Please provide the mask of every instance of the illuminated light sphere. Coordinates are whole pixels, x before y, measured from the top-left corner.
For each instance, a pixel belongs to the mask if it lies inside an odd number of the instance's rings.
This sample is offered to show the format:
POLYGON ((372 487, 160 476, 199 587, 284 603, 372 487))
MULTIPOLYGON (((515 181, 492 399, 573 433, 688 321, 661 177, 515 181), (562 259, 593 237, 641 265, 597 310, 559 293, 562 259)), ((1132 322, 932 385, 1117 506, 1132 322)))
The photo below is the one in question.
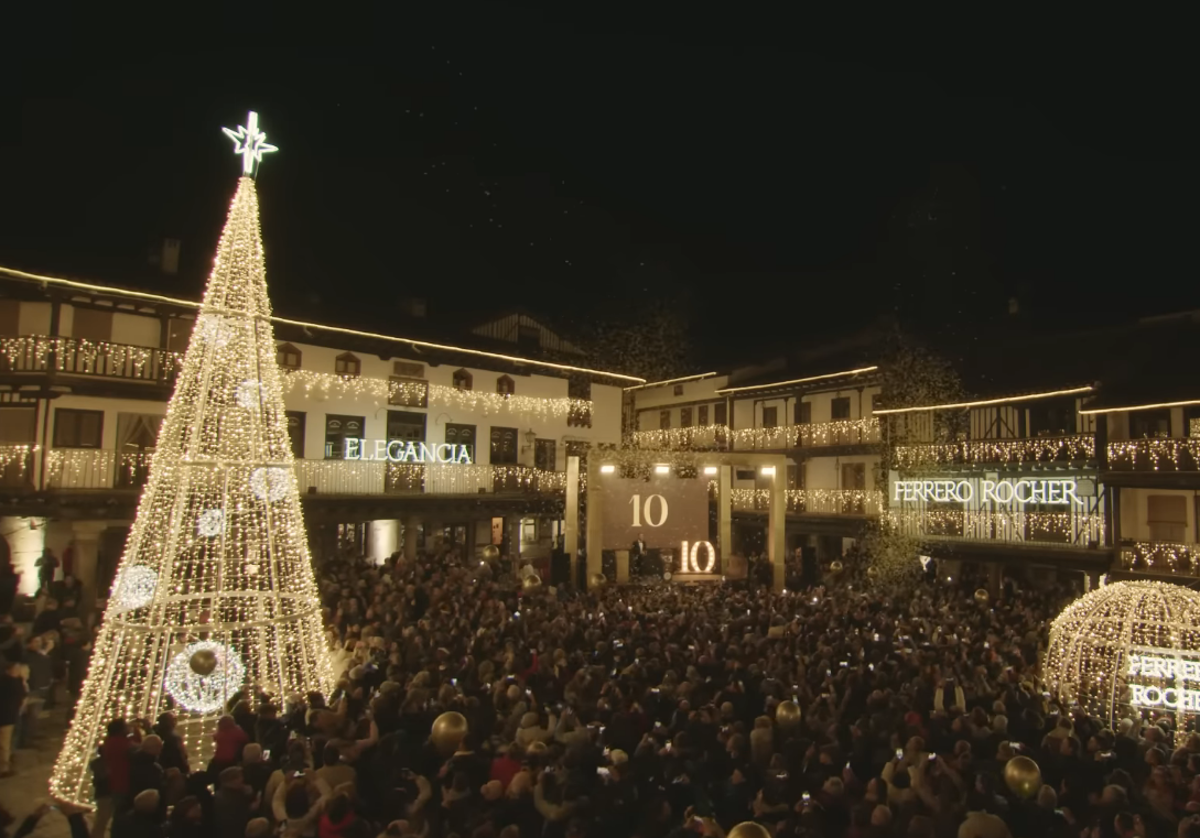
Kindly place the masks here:
POLYGON ((989 592, 985 589, 981 588, 974 591, 974 598, 977 603, 984 605, 988 603, 990 598, 989 592))
POLYGON ((145 566, 131 566, 119 572, 114 582, 110 596, 111 607, 119 609, 117 613, 122 613, 138 609, 153 601, 158 582, 158 574, 152 569, 145 566))
POLYGON ((867 577, 873 579, 878 575, 878 571, 876 567, 872 565, 867 567, 866 572, 867 577))
POLYGON ((168 693, 183 709, 197 713, 206 714, 221 711, 229 698, 242 687, 245 676, 245 667, 241 658, 235 650, 225 645, 209 641, 200 641, 189 645, 173 657, 168 667, 164 685, 168 693), (206 674, 201 673, 208 667, 209 655, 213 664, 206 674))
POLYGON ((221 315, 210 313, 200 314, 197 320, 195 333, 200 339, 218 349, 225 349, 233 339, 234 329, 221 315))
POLYGON ((288 493, 289 485, 289 475, 288 470, 280 467, 261 467, 254 470, 250 479, 250 486, 253 493, 258 499, 270 502, 276 502, 283 499, 288 493))
POLYGON ((198 517, 197 524, 197 531, 200 536, 210 538, 221 535, 225 529, 225 518, 224 511, 220 509, 210 509, 205 511, 198 517))
POLYGON ((669 571, 665 571, 662 575, 663 581, 670 581, 672 578, 672 573, 669 571))
POLYGON ((1079 705, 1087 712, 1112 724, 1126 717, 1149 712, 1195 712, 1194 707, 1200 706, 1200 593, 1180 585, 1146 581, 1121 581, 1091 591, 1067 606, 1051 625, 1042 676, 1048 690, 1067 707, 1079 705))
POLYGON ((261 382, 254 380, 246 380, 239 384, 235 393, 235 400, 239 407, 246 409, 253 409, 258 407, 261 402, 261 382))
POLYGON ((1039 766, 1033 759, 1025 756, 1017 756, 1006 763, 1004 770, 1004 777, 1006 784, 1013 793, 1025 799, 1031 799, 1036 796, 1043 784, 1039 766))
POLYGON ((256 576, 259 572, 259 565, 256 563, 247 563, 245 566, 245 571, 247 575, 252 576, 256 576))

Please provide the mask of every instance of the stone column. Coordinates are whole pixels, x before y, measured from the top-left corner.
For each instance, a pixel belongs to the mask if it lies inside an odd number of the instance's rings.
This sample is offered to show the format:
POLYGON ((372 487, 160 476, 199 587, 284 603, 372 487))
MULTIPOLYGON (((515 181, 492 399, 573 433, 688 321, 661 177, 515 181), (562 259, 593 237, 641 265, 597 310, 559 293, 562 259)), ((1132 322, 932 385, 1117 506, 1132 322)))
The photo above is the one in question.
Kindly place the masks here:
POLYGON ((786 466, 782 461, 774 466, 774 473, 770 478, 770 501, 768 521, 768 554, 772 569, 772 587, 774 592, 780 593, 784 590, 786 577, 786 466))
POLYGON ((570 455, 567 459, 566 474, 566 502, 564 526, 564 550, 568 557, 568 561, 572 576, 572 580, 577 579, 577 572, 579 537, 579 515, 580 495, 579 491, 580 473, 580 457, 570 455))
POLYGON ((615 550, 616 558, 616 582, 619 584, 627 584, 629 580, 629 563, 630 551, 626 549, 615 550))
POLYGON ((368 528, 368 546, 367 550, 368 558, 372 559, 375 564, 383 564, 398 549, 400 534, 400 521, 396 518, 370 521, 368 528))
POLYGON ((988 588, 990 595, 994 598, 1000 595, 1003 583, 1002 565, 997 562, 993 562, 988 565, 988 588))
POLYGON ((84 617, 86 623, 89 620, 99 594, 97 586, 98 553, 100 536, 108 527, 108 521, 77 521, 72 523, 75 563, 74 573, 80 582, 83 591, 80 612, 84 617))
POLYGON ((507 532, 508 552, 516 566, 520 567, 521 549, 520 534, 521 526, 521 516, 510 514, 505 517, 505 528, 507 532))
POLYGON ((410 516, 405 520, 403 536, 403 557, 405 562, 412 562, 416 560, 418 551, 418 541, 420 521, 416 516, 410 516))
MULTIPOLYGON (((594 457, 589 462, 587 503, 588 509, 586 527, 586 572, 588 581, 593 574, 601 573, 603 568, 603 535, 605 510, 601 488, 602 477, 594 457)), ((626 577, 628 577, 628 554, 626 554, 626 577)))
POLYGON ((732 465, 720 465, 719 470, 718 493, 718 548, 721 559, 718 572, 724 574, 728 559, 732 554, 732 465))

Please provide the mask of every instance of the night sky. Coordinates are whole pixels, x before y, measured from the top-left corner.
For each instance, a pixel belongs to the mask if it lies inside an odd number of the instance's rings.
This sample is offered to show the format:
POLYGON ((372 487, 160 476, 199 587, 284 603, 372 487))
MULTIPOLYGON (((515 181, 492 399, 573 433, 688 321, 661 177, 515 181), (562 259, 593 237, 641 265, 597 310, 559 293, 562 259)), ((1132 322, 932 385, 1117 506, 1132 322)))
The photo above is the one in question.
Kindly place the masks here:
POLYGON ((1013 296, 1023 313, 1046 323, 1079 324, 1200 306, 1193 242, 1200 180, 1185 54, 1162 46, 1144 55, 1084 36, 994 41, 897 36, 889 48, 844 48, 781 21, 739 20, 734 5, 703 27, 678 17, 620 16, 601 6, 549 13, 493 2, 389 6, 395 11, 338 22, 314 19, 302 35, 255 15, 200 48, 174 28, 142 38, 135 48, 67 50, 53 61, 11 60, 0 121, 0 265, 197 297, 240 167, 219 127, 240 125, 251 107, 279 152, 267 159, 259 179, 270 286, 278 313, 388 330, 401 297, 426 297, 433 313, 464 325, 498 309, 522 305, 566 324, 666 301, 689 316, 700 362, 744 357, 779 342, 823 341, 889 315, 916 331, 954 331, 1005 316, 1013 296), (168 235, 184 241, 181 275, 163 278, 147 263, 147 251, 168 235))

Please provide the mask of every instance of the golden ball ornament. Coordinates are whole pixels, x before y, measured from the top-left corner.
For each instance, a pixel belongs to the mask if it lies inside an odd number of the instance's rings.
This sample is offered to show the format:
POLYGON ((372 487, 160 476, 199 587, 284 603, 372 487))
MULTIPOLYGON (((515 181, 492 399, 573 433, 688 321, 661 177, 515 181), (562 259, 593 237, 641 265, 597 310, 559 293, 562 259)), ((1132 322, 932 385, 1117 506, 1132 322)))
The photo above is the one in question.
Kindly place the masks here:
POLYGON ((839 560, 835 560, 831 562, 829 569, 832 574, 839 574, 843 571, 844 567, 843 563, 839 560))
POLYGON ((878 576, 878 571, 876 567, 872 565, 867 567, 866 574, 868 578, 874 578, 878 576))
POLYGON ((1042 779, 1039 766, 1033 759, 1025 756, 1018 756, 1008 761, 1004 769, 1004 778, 1007 785, 1012 792, 1023 798, 1030 799, 1036 796, 1042 785, 1042 779))
POLYGON ((987 604, 990 598, 989 592, 985 589, 981 588, 974 591, 974 598, 977 603, 982 605, 987 604))
POLYGON ((772 838, 771 832, 765 827, 757 822, 750 821, 737 824, 727 834, 727 838, 772 838))
POLYGON ((603 587, 608 581, 606 576, 602 573, 594 573, 589 578, 589 586, 594 588, 603 587))
POLYGON ((489 544, 483 548, 481 555, 484 560, 490 562, 497 560, 500 555, 500 551, 497 546, 489 544))
POLYGON ((542 582, 541 578, 535 573, 524 577, 522 581, 522 587, 526 590, 532 590, 541 586, 542 582))
POLYGON ((449 756, 460 746, 468 731, 468 724, 466 718, 460 713, 453 711, 447 711, 438 716, 432 727, 431 739, 439 752, 444 756, 449 756))
POLYGON ((776 707, 775 716, 775 720, 778 727, 783 730, 792 730, 799 726, 801 719, 801 709, 795 702, 789 699, 782 702, 776 707))
POLYGON ((210 649, 202 649, 195 652, 191 657, 189 661, 189 666, 194 673, 203 677, 210 675, 214 672, 217 666, 218 660, 214 651, 210 649))
POLYGON ((544 741, 534 741, 525 747, 525 755, 530 756, 539 755, 545 753, 548 749, 544 741))

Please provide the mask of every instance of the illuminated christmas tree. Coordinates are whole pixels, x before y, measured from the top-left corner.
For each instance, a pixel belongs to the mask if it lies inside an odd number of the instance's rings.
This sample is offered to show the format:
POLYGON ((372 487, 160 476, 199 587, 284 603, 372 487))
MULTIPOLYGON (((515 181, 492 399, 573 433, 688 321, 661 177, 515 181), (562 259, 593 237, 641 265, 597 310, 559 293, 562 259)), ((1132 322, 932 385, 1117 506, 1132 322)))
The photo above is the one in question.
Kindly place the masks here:
POLYGON ((252 112, 246 126, 230 134, 243 158, 243 170, 217 250, 215 263, 158 441, 149 476, 107 606, 78 707, 50 782, 53 797, 86 806, 93 797, 90 763, 111 719, 154 719, 163 711, 174 711, 195 767, 211 755, 211 733, 229 698, 243 688, 256 687, 282 700, 296 693, 331 691, 333 678, 293 469, 265 277, 254 169, 269 147, 252 112))

